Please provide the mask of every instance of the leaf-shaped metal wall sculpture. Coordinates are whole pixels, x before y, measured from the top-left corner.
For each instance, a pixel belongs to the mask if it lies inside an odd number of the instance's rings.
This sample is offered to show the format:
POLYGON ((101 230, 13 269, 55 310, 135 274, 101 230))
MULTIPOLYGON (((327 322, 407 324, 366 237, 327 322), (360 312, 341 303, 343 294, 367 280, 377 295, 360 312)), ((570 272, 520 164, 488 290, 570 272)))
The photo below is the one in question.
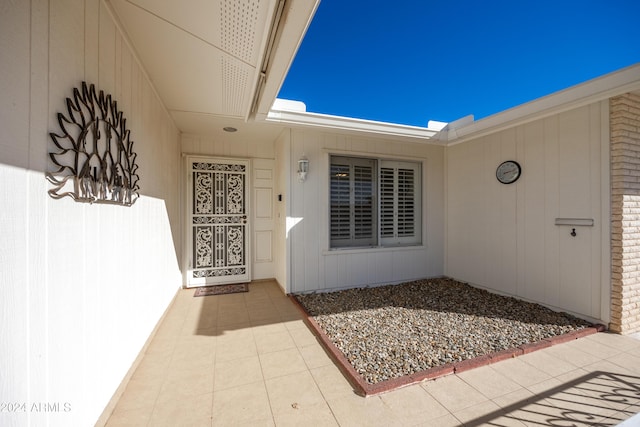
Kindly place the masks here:
POLYGON ((57 150, 48 154, 54 165, 53 170, 47 174, 47 178, 54 186, 48 191, 50 196, 57 199, 68 196, 79 202, 98 203, 107 203, 131 206, 139 196, 139 189, 136 159, 137 155, 133 150, 133 143, 130 139, 130 132, 126 127, 126 120, 118 109, 116 102, 102 91, 97 94, 93 83, 89 86, 83 81, 81 90, 74 88, 72 98, 66 98, 67 115, 59 112, 57 116, 61 134, 49 133, 57 150))

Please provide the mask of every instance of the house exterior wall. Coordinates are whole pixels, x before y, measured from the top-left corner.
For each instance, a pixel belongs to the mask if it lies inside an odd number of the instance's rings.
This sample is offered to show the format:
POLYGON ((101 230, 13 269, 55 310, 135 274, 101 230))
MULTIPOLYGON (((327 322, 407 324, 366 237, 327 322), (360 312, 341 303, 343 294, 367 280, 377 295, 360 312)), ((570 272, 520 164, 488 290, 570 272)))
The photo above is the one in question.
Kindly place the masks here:
MULTIPOLYGON (((213 157, 247 159, 251 159, 251 183, 247 197, 251 197, 251 219, 249 223, 250 230, 251 276, 252 280, 276 278, 275 266, 280 254, 276 252, 276 196, 274 188, 276 180, 275 157, 274 142, 255 141, 243 138, 230 140, 214 139, 206 136, 190 135, 184 134, 181 139, 181 152, 193 155, 201 155, 213 157)), ((186 187, 183 191, 190 191, 186 187)))
POLYGON ((276 202, 274 242, 274 251, 276 255, 274 262, 274 277, 282 288, 286 292, 290 269, 288 251, 288 239, 287 218, 289 217, 288 210, 288 202, 290 191, 290 173, 291 161, 290 157, 291 141, 291 129, 286 129, 280 135, 275 142, 276 171, 275 178, 275 194, 282 196, 276 202))
POLYGON ((611 138, 611 203, 612 225, 612 273, 611 330, 624 334, 640 332, 640 95, 626 94, 610 99, 611 138))
POLYGON ((444 273, 444 181, 444 147, 440 146, 395 141, 390 139, 372 138, 311 130, 291 129, 289 153, 290 164, 287 171, 290 188, 286 202, 287 217, 286 221, 288 249, 287 262, 290 267, 286 286, 287 292, 323 291, 351 287, 395 283, 415 279, 440 276, 444 273), (423 234, 422 245, 401 248, 349 249, 329 250, 329 158, 331 154, 389 159, 402 159, 422 162, 422 226, 423 234), (304 155, 310 161, 309 172, 305 182, 299 182, 296 171, 298 160, 304 155))
POLYGON ((447 148, 447 227, 446 275, 501 293, 518 297, 577 314, 590 319, 609 321, 610 273, 608 101, 588 105, 453 146, 447 148), (498 182, 495 175, 496 169, 501 162, 510 159, 518 161, 522 167, 522 176, 515 184, 505 185, 498 182), (555 218, 594 219, 594 226, 555 226, 555 218), (573 227, 577 236, 570 235, 573 227))
POLYGON ((25 403, 25 412, 0 412, 0 426, 45 425, 92 425, 97 421, 181 285, 178 258, 181 240, 179 222, 179 134, 102 1, 96 0, 29 1, 3 2, 0 15, 0 101, 3 110, 0 116, 0 236, 0 402, 25 403), (66 111, 65 100, 83 80, 112 95, 127 120, 138 156, 141 196, 132 207, 76 203, 69 198, 54 200, 46 192, 51 188, 45 178, 52 143, 48 133, 59 131, 56 113, 66 111))

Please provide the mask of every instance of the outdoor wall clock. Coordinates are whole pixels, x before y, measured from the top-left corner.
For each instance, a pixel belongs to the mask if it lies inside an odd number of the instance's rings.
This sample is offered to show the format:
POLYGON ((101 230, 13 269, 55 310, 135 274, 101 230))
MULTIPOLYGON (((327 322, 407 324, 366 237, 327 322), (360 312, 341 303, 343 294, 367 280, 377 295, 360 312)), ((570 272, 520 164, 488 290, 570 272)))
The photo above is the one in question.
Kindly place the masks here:
POLYGON ((496 177, 498 181, 504 184, 509 184, 513 183, 517 181, 521 174, 521 166, 517 162, 512 160, 508 160, 500 164, 497 168, 496 173, 496 177))

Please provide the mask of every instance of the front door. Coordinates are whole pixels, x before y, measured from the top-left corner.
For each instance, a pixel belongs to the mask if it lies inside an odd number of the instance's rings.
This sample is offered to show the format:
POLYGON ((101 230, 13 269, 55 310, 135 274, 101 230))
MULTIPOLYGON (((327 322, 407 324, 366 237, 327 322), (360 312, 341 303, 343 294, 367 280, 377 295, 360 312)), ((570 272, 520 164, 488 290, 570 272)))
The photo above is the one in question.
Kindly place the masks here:
POLYGON ((245 160, 217 159, 201 157, 187 157, 188 183, 188 219, 189 229, 187 235, 188 266, 186 276, 187 286, 192 287, 250 281, 248 246, 248 205, 246 196, 249 179, 249 162, 245 160))

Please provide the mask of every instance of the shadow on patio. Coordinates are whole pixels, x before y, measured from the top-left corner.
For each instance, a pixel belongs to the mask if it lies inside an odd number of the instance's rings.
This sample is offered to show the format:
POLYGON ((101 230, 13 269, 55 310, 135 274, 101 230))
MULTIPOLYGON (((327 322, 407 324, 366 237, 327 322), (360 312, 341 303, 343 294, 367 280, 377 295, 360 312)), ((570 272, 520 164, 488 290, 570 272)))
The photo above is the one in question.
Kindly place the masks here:
POLYGON ((141 358, 107 422, 107 426, 208 426, 248 425, 391 426, 420 425, 428 426, 493 425, 523 426, 556 425, 613 425, 640 409, 640 340, 612 334, 600 333, 504 361, 366 398, 358 396, 305 324, 297 308, 272 280, 251 284, 249 293, 193 298, 193 290, 180 290, 141 358))

